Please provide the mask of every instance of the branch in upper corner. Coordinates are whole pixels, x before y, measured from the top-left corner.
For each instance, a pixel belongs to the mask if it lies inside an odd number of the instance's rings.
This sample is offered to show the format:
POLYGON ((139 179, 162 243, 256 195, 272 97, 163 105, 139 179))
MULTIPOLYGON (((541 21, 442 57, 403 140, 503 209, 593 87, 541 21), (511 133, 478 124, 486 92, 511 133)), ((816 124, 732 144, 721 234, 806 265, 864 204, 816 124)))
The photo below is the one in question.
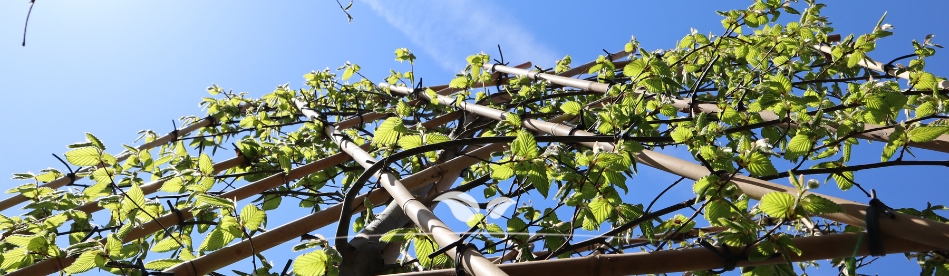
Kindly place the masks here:
POLYGON ((35 0, 31 0, 30 3, 30 7, 27 14, 26 21, 24 25, 24 29, 23 36, 22 46, 25 47, 25 44, 27 29, 28 24, 30 15, 33 7, 35 3, 35 0))
POLYGON ((345 7, 338 1, 340 0, 336 0, 339 6, 346 15, 350 24, 353 19, 353 18, 349 12, 348 11, 353 5, 353 0, 351 0, 349 4, 345 7))

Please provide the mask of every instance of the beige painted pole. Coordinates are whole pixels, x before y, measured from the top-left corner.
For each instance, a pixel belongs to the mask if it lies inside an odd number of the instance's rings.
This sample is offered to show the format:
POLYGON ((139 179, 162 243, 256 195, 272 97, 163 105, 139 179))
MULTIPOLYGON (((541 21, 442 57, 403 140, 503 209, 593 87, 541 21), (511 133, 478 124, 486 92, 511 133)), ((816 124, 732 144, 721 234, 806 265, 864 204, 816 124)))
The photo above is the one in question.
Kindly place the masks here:
MULTIPOLYGON (((507 67, 502 65, 485 65, 486 69, 492 69, 502 72, 522 76, 526 76, 535 80, 546 80, 552 83, 600 93, 607 93, 609 89, 609 85, 602 83, 577 79, 567 78, 560 76, 528 71, 524 69, 507 67)), ((919 143, 912 143, 912 146, 920 148, 949 153, 949 134, 944 134, 932 141, 919 143)), ((863 139, 887 142, 891 130, 878 130, 856 135, 854 137, 863 139)), ((716 104, 702 103, 698 103, 693 107, 704 113, 716 113, 721 111, 716 104)), ((689 110, 691 106, 691 99, 685 99, 676 97, 672 99, 672 105, 681 110, 689 110)), ((773 111, 765 110, 758 113, 764 121, 776 121, 780 119, 773 111)), ((865 124, 865 129, 875 129, 883 126, 870 124, 865 124)), ((645 94, 648 96, 656 96, 639 89, 636 94, 645 94)), ((778 124, 777 127, 784 127, 788 124, 778 124)), ((790 127, 795 127, 798 125, 792 123, 790 127)), ((828 127, 832 132, 836 129, 828 127)))
MULTIPOLYGON (((342 204, 337 204, 252 237, 253 245, 250 240, 245 240, 193 260, 165 270, 165 272, 173 272, 177 276, 196 276, 206 274, 235 262, 251 256, 254 248, 260 252, 301 236, 337 221, 342 210, 342 204)), ((439 180, 442 174, 452 169, 471 166, 490 156, 491 153, 502 150, 505 145, 501 144, 491 144, 475 150, 444 163, 427 168, 402 180, 407 189, 417 188, 439 180)), ((386 190, 375 190, 366 195, 357 196, 354 202, 362 202, 367 196, 371 202, 384 202, 390 198, 386 190)), ((352 211, 359 212, 363 210, 364 206, 360 206, 352 211)))
MULTIPOLYGON (((910 80, 909 72, 902 72, 897 75, 895 74, 897 70, 896 68, 891 68, 891 70, 885 70, 885 64, 876 61, 868 57, 866 57, 857 64, 863 67, 886 74, 891 76, 895 76, 902 79, 910 80)), ((833 49, 827 45, 815 45, 814 48, 822 52, 827 54, 831 54, 833 49)), ((937 84, 939 89, 946 89, 949 85, 949 81, 944 80, 937 84)), ((845 59, 851 55, 841 57, 841 59, 845 59)))
MULTIPOLYGON (((881 232, 908 240, 944 249, 949 249, 949 224, 942 223, 899 213, 895 213, 895 219, 879 219, 881 232)), ((633 155, 639 163, 694 180, 707 176, 711 173, 703 166, 647 149, 633 155)), ((842 206, 846 211, 842 213, 825 214, 820 216, 836 221, 861 227, 865 227, 864 218, 866 214, 867 205, 847 200, 814 193, 842 206)), ((736 175, 732 180, 742 191, 752 198, 759 199, 766 193, 776 191, 798 194, 794 188, 762 180, 740 175, 736 175)), ((523 120, 523 126, 529 129, 552 135, 594 136, 595 134, 580 130, 576 130, 565 125, 531 119, 523 120)), ((479 115, 497 120, 504 120, 509 113, 480 105, 463 102, 456 104, 454 98, 438 95, 438 100, 444 105, 453 105, 462 109, 479 115)), ((409 89, 388 86, 392 92, 405 94, 411 91, 409 89)), ((598 143, 607 152, 614 150, 614 146, 610 143, 598 143)), ((583 142, 586 146, 593 147, 594 143, 583 142)))
MULTIPOLYGON (((462 239, 436 216, 410 192, 396 176, 386 170, 381 170, 374 173, 381 185, 402 208, 406 215, 425 232, 430 234, 438 245, 444 248, 462 239)), ((350 155, 358 163, 366 169, 371 168, 378 160, 349 140, 332 125, 327 124, 324 128, 325 134, 333 140, 342 150, 350 155)), ((469 273, 475 275, 507 275, 498 269, 495 265, 483 257, 478 250, 466 247, 462 255, 462 259, 455 261, 462 264, 469 273)), ((298 109, 311 120, 320 120, 321 116, 314 110, 308 108, 305 102, 295 100, 298 109)), ((455 258, 455 249, 450 249, 445 253, 451 257, 455 258)))

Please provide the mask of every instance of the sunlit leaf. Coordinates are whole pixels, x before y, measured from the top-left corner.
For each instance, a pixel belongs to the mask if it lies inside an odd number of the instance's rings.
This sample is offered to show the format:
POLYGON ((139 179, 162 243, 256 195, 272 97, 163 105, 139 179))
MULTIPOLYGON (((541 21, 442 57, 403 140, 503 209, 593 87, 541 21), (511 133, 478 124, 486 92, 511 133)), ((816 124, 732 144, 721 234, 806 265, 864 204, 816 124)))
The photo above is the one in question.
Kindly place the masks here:
POLYGON ((820 215, 824 214, 833 213, 843 212, 844 210, 841 206, 827 199, 814 194, 808 194, 800 200, 801 207, 811 215, 820 215))
POLYGON ((240 214, 240 218, 244 226, 249 231, 257 230, 266 217, 266 213, 258 208, 253 204, 248 204, 242 209, 240 214))
POLYGON ((72 165, 81 166, 94 166, 100 163, 100 150, 94 147, 81 147, 69 151, 65 153, 66 160, 72 165))
POLYGON ((529 159, 537 157, 538 153, 538 148, 536 140, 534 138, 533 134, 525 130, 519 130, 516 137, 511 143, 511 150, 515 155, 524 159, 529 159))
POLYGON ((774 175, 778 173, 774 167, 771 160, 768 155, 757 151, 751 153, 748 159, 747 169, 751 174, 759 176, 763 176, 774 175))
POLYGON ((200 171, 205 175, 212 175, 214 171, 213 162, 210 157, 207 154, 203 153, 199 156, 199 161, 198 163, 200 171))
POLYGON ((91 251, 87 251, 83 253, 78 257, 74 263, 64 269, 65 272, 72 274, 76 274, 88 271, 95 267, 96 267, 96 258, 100 252, 95 250, 91 251))
POLYGON ((795 198, 789 194, 781 192, 769 192, 762 197, 759 204, 761 211, 770 216, 776 218, 787 218, 793 214, 793 210, 795 198))
POLYGON ((923 126, 911 129, 908 134, 911 141, 919 143, 933 141, 948 130, 949 130, 949 127, 937 126, 923 126))
POLYGON ((98 138, 92 134, 87 132, 88 133, 85 133, 87 141, 89 141, 92 145, 92 146, 97 148, 101 151, 105 151, 106 149, 105 145, 98 138))
POLYGON ((171 258, 167 258, 161 259, 154 260, 144 264, 145 268, 151 270, 163 270, 184 262, 184 260, 171 258))
POLYGON ((395 117, 390 117, 380 124, 380 125, 376 130, 372 143, 377 145, 386 146, 390 146, 396 144, 402 135, 409 131, 402 123, 401 118, 395 117))
POLYGON ((307 276, 312 275, 321 275, 325 274, 328 257, 323 251, 315 251, 301 255, 296 258, 293 264, 293 271, 295 275, 307 276))
POLYGON ((578 115, 580 111, 582 108, 580 104, 576 102, 572 101, 563 104, 563 105, 559 108, 567 114, 574 115, 578 115))

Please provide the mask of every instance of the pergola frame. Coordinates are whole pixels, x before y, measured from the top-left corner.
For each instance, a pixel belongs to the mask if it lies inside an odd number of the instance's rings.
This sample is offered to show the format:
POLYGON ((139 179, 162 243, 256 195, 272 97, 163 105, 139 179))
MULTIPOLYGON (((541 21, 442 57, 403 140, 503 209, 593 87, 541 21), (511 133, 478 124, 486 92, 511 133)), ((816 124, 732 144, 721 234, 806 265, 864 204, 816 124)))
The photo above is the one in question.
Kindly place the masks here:
MULTIPOLYGON (((721 258, 708 248, 697 248, 623 254, 597 254, 586 257, 500 264, 486 258, 476 248, 464 247, 464 251, 456 253, 461 229, 451 229, 430 211, 435 203, 429 202, 438 194, 425 192, 425 198, 417 198, 413 192, 437 183, 438 190, 445 190, 459 178, 462 170, 491 158, 491 154, 505 149, 511 141, 482 143, 475 139, 464 150, 464 154, 453 156, 404 178, 374 164, 389 162, 369 154, 370 144, 358 145, 340 131, 388 117, 385 113, 367 113, 336 122, 329 122, 323 114, 312 108, 306 97, 293 98, 296 109, 304 119, 320 123, 324 135, 335 143, 341 153, 244 185, 219 196, 237 201, 255 196, 281 185, 350 161, 355 161, 377 179, 383 189, 356 196, 353 202, 385 202, 391 199, 396 211, 401 210, 411 222, 428 235, 452 258, 461 257, 457 262, 471 275, 519 275, 536 274, 539 269, 550 275, 621 275, 706 270, 724 267, 721 258)), ((366 206, 339 203, 165 270, 176 276, 192 276, 203 275, 324 227, 349 214, 362 212, 366 206)), ((885 254, 949 250, 949 224, 894 212, 894 219, 878 220, 885 254)), ((419 93, 425 88, 379 84, 377 88, 394 96, 405 97, 412 104, 436 103, 457 109, 420 123, 425 129, 434 129, 456 120, 490 119, 496 121, 509 121, 510 112, 474 102, 461 101, 449 95, 462 90, 445 85, 428 87, 436 94, 419 93)), ((845 233, 792 239, 803 254, 791 256, 778 256, 762 261, 738 260, 738 267, 782 263, 787 260, 806 261, 869 255, 868 238, 861 238, 862 233, 845 233)), ((591 62, 559 74, 551 74, 528 70, 530 63, 510 67, 500 64, 484 64, 482 69, 493 73, 492 81, 479 83, 482 87, 500 85, 511 79, 521 77, 588 92, 610 93, 611 84, 574 78, 596 64, 591 62)), ((537 133, 537 140, 574 138, 578 144, 610 153, 616 145, 608 138, 564 123, 575 118, 567 113, 547 120, 523 119, 520 127, 537 133)), ((685 178, 697 180, 714 173, 704 166, 651 150, 643 150, 634 154, 635 162, 685 178)), ((844 212, 819 215, 825 219, 864 228, 869 205, 806 191, 827 199, 843 207, 844 212)), ((194 218, 187 208, 178 212, 168 213, 129 231, 121 242, 136 240, 194 218)), ((800 193, 796 188, 742 175, 734 175, 730 179, 745 195, 758 200, 770 192, 800 193)), ((62 256, 44 259, 33 265, 14 271, 8 275, 45 275, 61 271, 76 261, 77 256, 62 256)), ((218 124, 213 118, 209 117, 138 147, 144 151, 175 141, 195 131, 218 124)), ((694 103, 688 98, 676 97, 668 99, 679 111, 715 114, 724 111, 714 104, 694 103)), ((854 138, 887 142, 890 133, 885 127, 867 124, 866 128, 879 130, 855 134, 854 138)), ((949 153, 949 135, 941 135, 933 141, 912 144, 913 147, 949 153)), ((768 124, 784 128, 798 128, 795 122, 785 120, 771 111, 762 111, 757 114, 768 124)), ((238 151, 237 156, 214 164, 213 174, 223 172, 250 161, 238 151)), ((908 74, 899 74, 880 63, 867 58, 858 65, 907 80, 908 74)), ((41 185, 51 189, 57 189, 76 181, 76 174, 71 174, 41 185)), ((0 211, 31 200, 21 195, 0 201, 0 211)), ((142 192, 147 195, 157 192, 168 179, 163 179, 141 185, 142 192)), ((103 209, 98 202, 90 202, 75 209, 91 214, 103 209)), ((404 275, 454 275, 456 270, 436 270, 410 273, 404 275)), ((612 55, 618 68, 625 64, 620 59, 630 53, 620 52, 612 55)), ((632 95, 648 97, 662 97, 639 89, 632 95)), ((832 47, 818 46, 817 50, 830 54, 832 47)), ((511 99, 502 95, 489 100, 501 102, 511 99)), ((131 155, 124 153, 114 157, 120 162, 131 155)), ((939 82, 939 90, 949 87, 949 83, 939 82)), ((75 173, 90 173, 95 167, 75 173)), ((426 150, 442 149, 434 145, 426 150)), ((499 262, 512 260, 505 256, 499 262)), ((833 131, 836 126, 825 126, 833 131)), ((594 245, 583 250, 594 250, 594 245)))

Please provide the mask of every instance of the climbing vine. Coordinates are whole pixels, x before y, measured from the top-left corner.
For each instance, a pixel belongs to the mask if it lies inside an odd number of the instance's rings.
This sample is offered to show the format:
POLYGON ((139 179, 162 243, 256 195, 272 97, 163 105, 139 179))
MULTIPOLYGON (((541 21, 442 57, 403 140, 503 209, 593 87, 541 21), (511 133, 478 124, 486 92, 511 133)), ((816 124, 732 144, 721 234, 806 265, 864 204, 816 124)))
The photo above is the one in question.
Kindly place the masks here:
MULTIPOLYGON (((468 56, 466 68, 443 85, 431 86, 414 73, 415 56, 408 48, 395 49, 396 68, 377 83, 365 77, 356 63, 304 74, 301 86, 285 84, 258 98, 212 85, 200 104, 207 115, 182 117, 183 127, 165 135, 143 130, 139 147, 123 145, 117 154, 91 133, 63 153, 63 168, 13 174, 22 184, 9 190, 4 209, 25 201, 22 215, 0 215, 0 273, 77 274, 97 269, 120 275, 168 273, 210 273, 236 261, 250 263, 238 275, 301 275, 385 273, 472 268, 453 260, 473 249, 480 255, 497 258, 495 263, 534 262, 543 270, 545 260, 581 256, 706 247, 722 259, 726 271, 747 260, 740 271, 746 275, 805 274, 817 264, 799 259, 807 248, 796 245, 801 238, 859 232, 870 252, 833 257, 830 264, 849 276, 873 259, 861 256, 892 253, 881 245, 890 236, 933 246, 934 250, 900 251, 919 262, 924 275, 949 273, 945 241, 923 241, 896 234, 881 225, 908 222, 888 219, 897 215, 924 219, 938 225, 930 231, 945 231, 944 206, 929 202, 925 209, 890 208, 876 198, 871 182, 855 177, 854 171, 892 166, 947 165, 945 160, 913 160, 913 150, 948 152, 947 80, 925 71, 926 61, 941 47, 930 40, 912 42, 907 55, 884 64, 869 58, 877 44, 892 34, 883 16, 868 34, 837 36, 818 2, 757 1, 747 9, 720 12, 722 28, 705 34, 693 29, 670 49, 646 49, 633 36, 621 52, 604 55, 589 63, 576 65, 568 55, 548 69, 513 65, 484 53, 468 56), (393 224, 405 203, 389 197, 379 178, 392 174, 425 205, 447 192, 467 192, 490 213, 470 215, 457 243, 445 244, 414 217, 393 224), (653 206, 660 196, 631 196, 641 187, 636 174, 646 165, 683 177, 668 187, 691 185, 694 196, 671 206, 653 206), (283 267, 265 258, 267 248, 302 237, 293 250, 301 254, 283 267), (858 217, 842 200, 818 193, 825 188, 847 191, 870 203, 858 217), (306 227, 268 223, 278 208, 300 207, 295 216, 307 221, 306 227), (879 161, 851 160, 852 152, 868 150, 868 140, 885 142, 879 161), (342 144, 353 143, 378 160, 354 160, 342 144), (310 233, 338 220, 340 227, 333 239, 310 233), (251 250, 239 252, 250 261, 216 256, 246 243, 251 250), (486 207, 503 206, 505 198, 513 201, 513 212, 494 214, 486 207), (679 160, 659 152, 677 150, 693 160, 679 160), (387 247, 396 252, 393 256, 378 255, 387 247), (790 186, 767 182, 787 178, 790 186), (376 255, 363 254, 371 244, 376 255)), ((699 270, 694 275, 718 274, 725 270, 699 270)), ((827 245, 853 248, 854 243, 827 245)))

